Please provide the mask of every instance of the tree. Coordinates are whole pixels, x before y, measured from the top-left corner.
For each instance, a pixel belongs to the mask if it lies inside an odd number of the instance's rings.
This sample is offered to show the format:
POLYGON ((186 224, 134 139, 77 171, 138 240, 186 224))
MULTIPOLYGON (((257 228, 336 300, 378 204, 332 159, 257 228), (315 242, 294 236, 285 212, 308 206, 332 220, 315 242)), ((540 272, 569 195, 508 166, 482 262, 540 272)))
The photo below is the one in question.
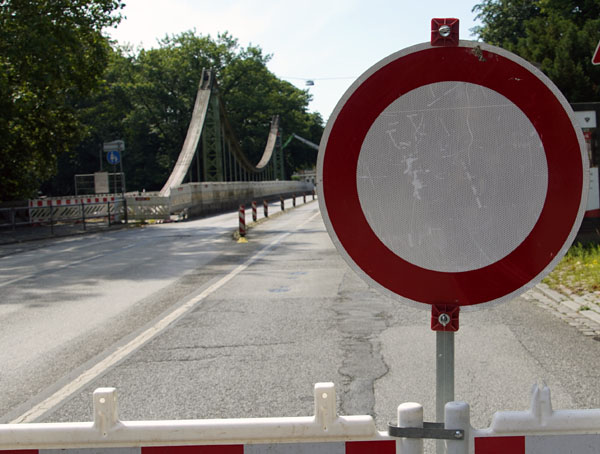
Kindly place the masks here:
POLYGON ((0 173, 0 201, 28 197, 36 192, 41 182, 56 173, 58 156, 72 149, 86 135, 78 114, 77 103, 89 95, 102 79, 110 51, 108 40, 102 34, 102 29, 117 24, 121 17, 116 13, 123 5, 116 0, 1 0, 0 5, 0 173))
POLYGON ((591 59, 600 38, 600 2, 596 0, 486 0, 472 8, 483 25, 473 29, 480 39, 490 44, 501 46, 519 55, 539 67, 558 87, 570 102, 589 102, 600 101, 600 69, 591 64, 591 59))
MULTIPOLYGON (((43 184, 44 191, 54 194, 67 194, 73 192, 73 175, 77 173, 92 173, 98 170, 98 153, 104 141, 123 139, 126 144, 123 160, 128 189, 159 190, 167 179, 177 159, 187 132, 203 67, 214 71, 221 100, 240 146, 253 164, 258 162, 264 150, 272 116, 278 114, 284 133, 296 133, 318 143, 323 130, 323 122, 320 115, 306 112, 311 95, 274 76, 266 67, 269 57, 257 46, 241 47, 236 39, 226 33, 218 35, 215 39, 191 31, 164 38, 156 49, 134 51, 115 47, 109 56, 109 62, 103 81, 93 94, 79 102, 80 116, 89 133, 76 149, 76 154, 63 156, 60 160, 58 176, 43 184)), ((285 162, 287 175, 316 162, 316 153, 298 142, 286 148, 285 162)))

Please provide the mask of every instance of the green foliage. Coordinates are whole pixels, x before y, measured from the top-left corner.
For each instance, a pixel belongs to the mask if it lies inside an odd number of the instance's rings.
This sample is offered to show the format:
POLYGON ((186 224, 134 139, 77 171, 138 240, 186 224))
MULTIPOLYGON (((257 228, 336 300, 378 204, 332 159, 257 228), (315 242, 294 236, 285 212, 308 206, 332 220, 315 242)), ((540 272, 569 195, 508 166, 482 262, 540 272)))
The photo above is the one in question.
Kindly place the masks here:
POLYGON ((591 243, 584 245, 577 243, 571 247, 565 256, 548 276, 542 281, 550 286, 558 289, 562 286, 566 287, 579 294, 583 294, 598 291, 600 290, 600 245, 595 243, 591 243))
MULTIPOLYGON (((252 161, 258 162, 266 143, 271 117, 279 113, 282 128, 318 142, 324 124, 319 115, 306 112, 311 95, 275 77, 266 67, 270 57, 257 46, 241 47, 236 39, 225 33, 214 38, 198 35, 192 31, 164 38, 156 49, 136 50, 112 47, 101 31, 120 22, 118 11, 123 5, 117 0, 0 0, 0 197, 0 201, 34 196, 40 188, 46 195, 65 195, 74 193, 74 174, 97 172, 102 162, 102 143, 121 138, 126 142, 123 163, 129 189, 159 190, 171 172, 185 138, 203 68, 214 69, 225 109, 242 148, 252 161)), ((286 158, 287 173, 315 162, 316 155, 297 143, 286 158)))
MULTIPOLYGON (((165 37, 158 48, 134 52, 129 49, 113 49, 104 81, 92 97, 81 103, 82 113, 89 131, 87 138, 80 144, 75 155, 61 163, 58 176, 43 186, 48 193, 72 193, 74 173, 92 173, 99 170, 99 152, 104 141, 123 139, 126 145, 123 160, 128 190, 159 190, 168 178, 184 142, 203 68, 212 68, 218 82, 218 89, 230 122, 242 149, 252 162, 257 163, 264 151, 272 115, 280 114, 280 127, 318 142, 323 131, 323 122, 320 115, 306 112, 310 98, 308 93, 280 80, 269 71, 266 65, 270 57, 257 46, 242 47, 227 33, 218 35, 216 39, 191 32, 165 37)), ((297 168, 309 166, 316 161, 316 153, 301 144, 286 149, 286 172, 288 176, 297 168)))
POLYGON ((84 137, 86 131, 81 124, 76 104, 96 87, 101 80, 110 50, 108 43, 101 30, 119 22, 120 16, 113 13, 123 6, 119 1, 111 0, 1 0, 0 5, 0 113, 0 201, 28 197, 36 192, 41 181, 55 174, 58 156, 68 151, 84 137))
POLYGON ((570 102, 591 102, 600 101, 600 69, 590 62, 600 38, 600 2, 596 0, 485 0, 473 8, 483 25, 473 29, 479 38, 488 43, 502 47, 517 54, 538 66, 558 87, 570 102))

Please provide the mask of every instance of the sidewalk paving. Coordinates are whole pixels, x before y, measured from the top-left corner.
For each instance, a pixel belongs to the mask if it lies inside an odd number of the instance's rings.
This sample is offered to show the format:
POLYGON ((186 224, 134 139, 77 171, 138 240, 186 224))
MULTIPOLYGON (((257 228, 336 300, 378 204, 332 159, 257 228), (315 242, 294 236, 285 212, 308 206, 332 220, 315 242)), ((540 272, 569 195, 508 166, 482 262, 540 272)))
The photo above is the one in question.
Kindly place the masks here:
POLYGON ((545 284, 541 283, 523 295, 524 298, 535 303, 540 307, 544 308, 570 325, 578 329, 583 335, 592 337, 597 340, 600 340, 600 294, 596 293, 591 293, 581 296, 575 294, 567 288, 561 288, 560 292, 552 289, 545 284))

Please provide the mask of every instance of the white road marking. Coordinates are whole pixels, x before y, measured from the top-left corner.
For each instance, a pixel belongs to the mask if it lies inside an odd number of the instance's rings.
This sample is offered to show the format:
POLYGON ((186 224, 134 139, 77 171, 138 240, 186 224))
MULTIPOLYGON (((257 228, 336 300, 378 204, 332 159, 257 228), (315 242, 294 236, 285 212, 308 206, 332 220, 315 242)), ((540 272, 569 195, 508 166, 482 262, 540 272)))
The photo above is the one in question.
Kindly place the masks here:
POLYGON ((107 370, 165 330, 168 326, 189 311, 197 304, 231 280, 246 269, 284 239, 317 217, 320 213, 318 210, 315 214, 297 226, 295 230, 280 235, 250 258, 196 296, 187 301, 168 314, 154 325, 126 344, 118 348, 104 359, 81 374, 71 382, 64 386, 49 397, 9 423, 9 424, 28 423, 32 422, 56 406, 71 395, 85 386, 107 370))

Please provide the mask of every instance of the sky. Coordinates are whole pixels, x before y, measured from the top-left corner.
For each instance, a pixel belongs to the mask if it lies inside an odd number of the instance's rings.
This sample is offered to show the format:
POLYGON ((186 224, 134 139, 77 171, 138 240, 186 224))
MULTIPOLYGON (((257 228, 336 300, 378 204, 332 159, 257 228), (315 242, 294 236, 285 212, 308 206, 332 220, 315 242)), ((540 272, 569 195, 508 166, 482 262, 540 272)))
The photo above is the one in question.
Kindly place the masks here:
POLYGON ((458 18, 460 22, 460 39, 475 39, 468 30, 477 25, 472 8, 479 0, 278 0, 124 0, 126 5, 122 12, 125 18, 117 28, 106 32, 121 44, 129 44, 147 49, 158 46, 158 39, 193 29, 198 34, 215 36, 226 31, 244 46, 251 44, 261 47, 264 53, 273 55, 267 66, 272 73, 302 89, 308 89, 313 98, 308 110, 319 112, 326 121, 339 100, 354 80, 370 67, 392 53, 418 43, 430 41, 430 24, 432 18, 458 18), (306 86, 307 79, 315 82, 313 86, 306 86))

